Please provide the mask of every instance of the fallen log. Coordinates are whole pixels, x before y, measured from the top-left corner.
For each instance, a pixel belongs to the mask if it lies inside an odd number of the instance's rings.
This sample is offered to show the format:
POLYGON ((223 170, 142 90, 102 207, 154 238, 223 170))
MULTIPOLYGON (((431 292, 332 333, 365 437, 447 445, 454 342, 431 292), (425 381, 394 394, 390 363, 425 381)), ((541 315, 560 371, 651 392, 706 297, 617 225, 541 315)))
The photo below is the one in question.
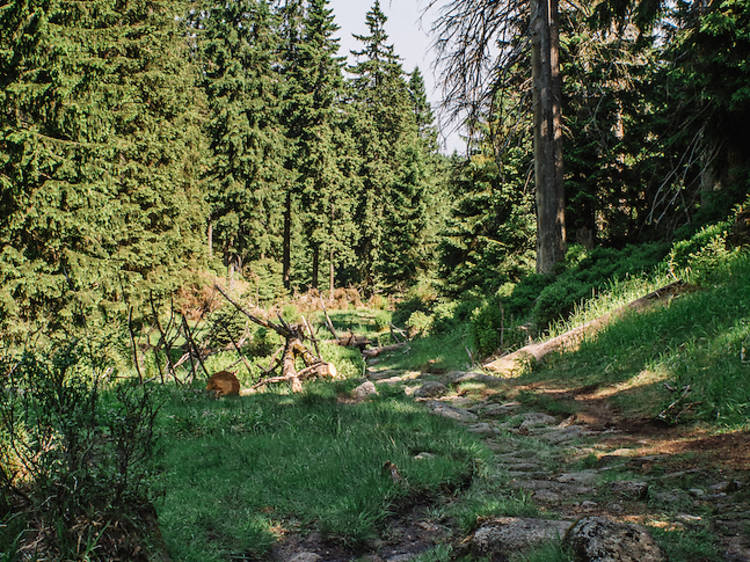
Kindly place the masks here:
POLYGON ((302 343, 306 337, 304 326, 287 323, 280 314, 276 314, 280 324, 274 323, 256 316, 248 312, 238 303, 231 299, 226 292, 216 285, 217 291, 239 311, 254 323, 271 330, 283 337, 285 342, 278 360, 279 351, 273 354, 270 367, 263 370, 267 375, 271 375, 280 363, 281 369, 280 376, 269 376, 259 381, 251 387, 251 391, 266 385, 279 382, 287 382, 294 393, 302 390, 302 381, 313 376, 335 378, 336 374, 336 369, 334 365, 325 361, 321 358, 313 332, 306 320, 305 321, 317 353, 314 353, 302 343), (304 362, 305 367, 298 371, 296 366, 298 357, 304 362))
POLYGON ((408 345, 408 342, 400 342, 376 348, 368 349, 362 349, 362 355, 366 358, 372 358, 376 357, 382 353, 393 351, 400 349, 408 345))
POLYGON ((667 296, 673 296, 684 283, 678 280, 633 301, 611 312, 594 319, 551 339, 541 342, 532 343, 511 353, 495 359, 483 366, 487 370, 498 373, 502 376, 513 376, 523 371, 530 365, 542 361, 544 357, 553 352, 575 349, 585 337, 597 333, 611 322, 629 311, 640 310, 654 302, 667 296))

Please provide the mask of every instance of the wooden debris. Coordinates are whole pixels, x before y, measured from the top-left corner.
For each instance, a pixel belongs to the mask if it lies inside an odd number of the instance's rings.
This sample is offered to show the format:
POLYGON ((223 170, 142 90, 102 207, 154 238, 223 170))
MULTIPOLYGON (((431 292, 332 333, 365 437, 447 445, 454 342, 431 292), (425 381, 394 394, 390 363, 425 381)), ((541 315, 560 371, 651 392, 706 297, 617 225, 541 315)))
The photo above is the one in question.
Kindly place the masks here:
POLYGON ((608 313, 555 337, 545 341, 530 344, 514 352, 496 359, 484 365, 485 369, 507 376, 512 376, 525 369, 530 363, 539 362, 548 354, 569 349, 574 349, 578 346, 585 336, 597 333, 612 321, 629 311, 640 310, 657 300, 675 295, 683 284, 680 279, 629 303, 612 312, 608 313))

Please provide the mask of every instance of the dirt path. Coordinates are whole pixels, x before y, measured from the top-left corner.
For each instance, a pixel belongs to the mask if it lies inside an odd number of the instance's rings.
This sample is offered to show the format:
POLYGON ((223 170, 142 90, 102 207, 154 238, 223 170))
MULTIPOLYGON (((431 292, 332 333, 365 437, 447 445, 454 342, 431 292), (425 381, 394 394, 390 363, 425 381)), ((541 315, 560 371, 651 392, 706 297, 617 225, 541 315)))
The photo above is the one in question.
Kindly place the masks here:
MULTIPOLYGON (((377 384, 396 384, 436 414, 454 419, 469 431, 479 435, 493 452, 493 462, 506 487, 528 495, 545 519, 572 521, 588 515, 603 516, 613 520, 644 525, 673 546, 672 560, 716 560, 707 553, 709 542, 722 561, 750 562, 750 436, 747 432, 716 435, 695 428, 669 427, 648 421, 623 419, 590 389, 558 390, 576 402, 575 414, 564 416, 529 408, 511 398, 519 391, 506 381, 478 373, 451 373, 439 375, 418 372, 384 371, 373 365, 367 369, 367 378, 377 384)), ((372 543, 370 554, 353 558, 344 551, 324 550, 314 541, 305 543, 311 557, 296 560, 368 560, 372 562, 405 562, 441 545, 451 544, 455 555, 467 541, 453 521, 436 516, 430 506, 420 505, 393 517, 379 539, 372 543)), ((523 388, 527 393, 554 394, 559 391, 539 384, 523 388)), ((295 560, 288 551, 277 554, 277 559, 295 560)), ((298 543, 296 553, 305 546, 298 543)))

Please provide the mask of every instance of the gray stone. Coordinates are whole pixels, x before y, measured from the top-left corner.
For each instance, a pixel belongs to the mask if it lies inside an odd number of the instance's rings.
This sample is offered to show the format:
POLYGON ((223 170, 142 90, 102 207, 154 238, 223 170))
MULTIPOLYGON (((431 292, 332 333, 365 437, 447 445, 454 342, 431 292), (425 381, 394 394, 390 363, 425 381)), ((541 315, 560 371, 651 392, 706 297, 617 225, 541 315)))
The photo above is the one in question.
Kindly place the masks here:
POLYGON ((550 431, 540 436, 541 439, 552 445, 558 445, 581 438, 584 434, 584 430, 578 426, 571 426, 566 428, 550 431))
POLYGON ((432 453, 426 452, 422 452, 414 456, 415 461, 416 460, 426 460, 428 459, 435 458, 435 455, 432 453))
POLYGON ((533 498, 538 501, 548 503, 557 503, 561 501, 562 497, 559 493, 549 490, 538 490, 533 493, 533 498))
POLYGON ((716 493, 725 493, 733 490, 732 482, 728 481, 724 481, 710 486, 710 490, 716 493))
POLYGON ((551 425, 556 423, 557 421, 555 417, 542 413, 534 412, 530 412, 521 415, 523 420, 518 429, 526 430, 538 427, 551 425))
POLYGON ((447 387, 441 383, 436 381, 427 381, 414 391, 414 396, 418 398, 432 398, 441 396, 447 392, 447 387))
POLYGON ((667 491, 659 491, 651 492, 650 495, 651 499, 660 504, 671 506, 678 504, 693 503, 689 495, 684 491, 680 489, 675 489, 667 491))
POLYGON ((623 498, 635 500, 642 499, 646 497, 648 490, 648 485, 646 482, 638 481, 616 481, 611 483, 611 490, 616 494, 623 498))
POLYGON ((683 523, 694 525, 699 524, 702 520, 701 516, 689 515, 691 514, 680 513, 675 516, 675 519, 683 523))
POLYGON ((416 556, 415 554, 401 553, 403 554, 398 554, 391 556, 386 559, 386 562, 407 562, 415 558, 416 556))
POLYGON ((470 541, 471 548, 474 553, 481 556, 506 556, 510 553, 545 541, 552 540, 562 537, 571 525, 571 521, 558 521, 527 518, 502 517, 484 523, 474 534, 470 541))
POLYGON ((584 509, 594 509, 598 507, 598 503, 588 500, 584 500, 586 501, 581 502, 580 507, 584 509))
POLYGON ((502 404, 492 403, 488 404, 482 408, 482 415, 491 416, 495 417, 500 416, 505 416, 511 414, 518 409, 522 405, 518 402, 510 402, 502 404))
POLYGON ((476 422, 478 419, 477 415, 472 413, 467 410, 459 408, 437 401, 431 401, 426 403, 426 404, 434 414, 440 415, 447 418, 462 422, 476 422))
POLYGON ((528 480, 521 480, 511 481, 508 485, 512 488, 520 490, 535 491, 543 490, 550 491, 560 494, 567 497, 575 495, 591 494, 594 490, 590 487, 576 484, 562 483, 546 480, 536 480, 530 479, 528 480))
POLYGON ((370 379, 375 381, 379 381, 403 374, 403 371, 395 370, 370 370, 369 368, 366 372, 366 376, 370 379))
POLYGON ((454 371, 446 374, 445 378, 452 384, 457 384, 465 382, 478 382, 486 384, 502 384, 503 379, 477 372, 470 372, 454 371))
POLYGON ((509 462, 504 464, 505 468, 509 470, 522 471, 537 470, 539 469, 539 465, 529 462, 524 462, 509 462))
POLYGON ((472 433, 480 435, 494 435, 499 432, 488 423, 481 422, 468 426, 467 430, 472 433))
POLYGON ((324 559, 316 553, 310 552, 303 552, 296 554, 292 559, 291 557, 290 562, 318 562, 324 559))
POLYGON ((595 470, 584 470, 578 472, 562 474, 556 478, 557 481, 563 483, 592 484, 598 479, 598 472, 595 470))
POLYGON ((353 397, 359 400, 365 399, 369 396, 379 394, 373 382, 367 381, 360 385, 355 388, 352 392, 353 397))
POLYGON ((706 492, 702 489, 698 488, 692 488, 687 491, 693 496, 699 498, 705 496, 706 492))
POLYGON ((649 533, 643 527, 617 522, 601 517, 583 517, 573 525, 565 536, 564 544, 573 550, 575 561, 586 562, 661 562, 666 560, 665 555, 649 533))

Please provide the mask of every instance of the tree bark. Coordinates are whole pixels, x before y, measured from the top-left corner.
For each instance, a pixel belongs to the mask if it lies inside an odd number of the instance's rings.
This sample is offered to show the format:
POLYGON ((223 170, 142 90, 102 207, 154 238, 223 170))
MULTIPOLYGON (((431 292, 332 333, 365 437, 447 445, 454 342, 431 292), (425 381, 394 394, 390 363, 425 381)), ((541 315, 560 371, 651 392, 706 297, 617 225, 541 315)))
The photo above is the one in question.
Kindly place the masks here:
POLYGON ((320 251, 320 246, 316 244, 312 249, 313 254, 312 257, 312 277, 311 284, 312 288, 318 289, 319 283, 319 273, 320 251))
POLYGON ((547 273, 553 270, 554 265, 564 257, 565 246, 564 208, 565 202, 562 179, 562 141, 561 80, 559 64, 558 0, 533 0, 531 11, 533 96, 534 112, 534 148, 537 218, 537 273, 547 273))
POLYGON ((282 265, 283 285, 288 291, 291 287, 290 275, 291 249, 291 220, 292 206, 290 186, 287 186, 287 191, 285 201, 283 224, 283 248, 282 265))
POLYGON ((329 252, 329 298, 332 302, 334 298, 335 278, 334 252, 332 248, 329 252))

